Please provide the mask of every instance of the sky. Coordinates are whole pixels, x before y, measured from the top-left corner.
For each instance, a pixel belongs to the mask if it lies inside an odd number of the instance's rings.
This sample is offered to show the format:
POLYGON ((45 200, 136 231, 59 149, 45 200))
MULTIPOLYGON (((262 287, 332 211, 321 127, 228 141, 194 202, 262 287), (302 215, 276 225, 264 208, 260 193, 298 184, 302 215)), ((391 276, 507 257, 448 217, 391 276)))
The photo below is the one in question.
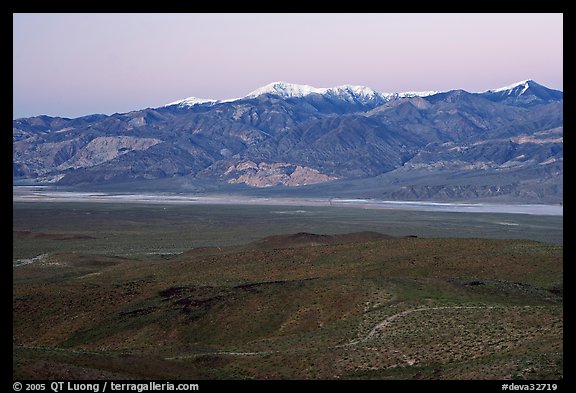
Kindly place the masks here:
POLYGON ((445 14, 360 14, 356 13, 272 14, 257 13, 235 14, 116 14, 95 14, 13 14, 13 119, 41 115, 59 116, 72 118, 95 113, 112 114, 159 106, 188 97, 223 99, 241 97, 260 87, 275 81, 330 87, 346 84, 367 86, 381 92, 394 92, 462 89, 472 92, 483 91, 530 79, 553 89, 563 90, 563 13, 445 14))

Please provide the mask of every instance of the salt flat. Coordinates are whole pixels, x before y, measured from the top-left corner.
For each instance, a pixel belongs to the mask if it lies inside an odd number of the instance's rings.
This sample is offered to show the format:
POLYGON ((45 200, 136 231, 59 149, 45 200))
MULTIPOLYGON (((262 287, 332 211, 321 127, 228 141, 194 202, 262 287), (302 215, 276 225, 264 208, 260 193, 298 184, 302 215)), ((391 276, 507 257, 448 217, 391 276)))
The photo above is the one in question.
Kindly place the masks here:
POLYGON ((236 205, 266 205, 289 206, 324 206, 406 210, 452 212, 487 213, 502 213, 563 216, 563 205, 529 204, 475 203, 436 202, 420 201, 388 201, 369 199, 310 198, 260 197, 251 197, 221 194, 205 195, 165 193, 153 193, 147 194, 86 192, 64 191, 41 186, 13 186, 13 202, 104 202, 179 204, 213 204, 236 205))

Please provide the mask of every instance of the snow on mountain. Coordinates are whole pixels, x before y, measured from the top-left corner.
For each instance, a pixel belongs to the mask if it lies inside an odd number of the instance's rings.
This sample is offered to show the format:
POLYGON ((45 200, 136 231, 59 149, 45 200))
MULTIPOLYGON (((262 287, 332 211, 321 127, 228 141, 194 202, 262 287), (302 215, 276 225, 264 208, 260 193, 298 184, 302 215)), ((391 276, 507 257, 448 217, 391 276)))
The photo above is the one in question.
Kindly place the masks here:
POLYGON ((385 102, 389 100, 391 96, 390 94, 377 92, 368 87, 351 85, 342 85, 331 88, 317 89, 323 91, 319 93, 329 97, 337 98, 349 102, 353 102, 357 101, 363 104, 365 104, 376 101, 385 102))
POLYGON ((522 80, 524 81, 517 82, 513 84, 502 87, 495 89, 493 89, 487 90, 481 93, 494 93, 508 91, 508 95, 509 95, 516 92, 516 91, 520 90, 520 92, 516 95, 521 95, 527 91, 531 84, 535 84, 535 82, 531 80, 522 80), (517 88, 521 87, 521 90, 517 88))
POLYGON ((563 99, 563 92, 561 91, 548 88, 537 83, 532 80, 525 80, 510 85, 495 89, 488 90, 479 94, 492 101, 523 106, 528 106, 540 103, 554 102, 563 99))
POLYGON ((272 94, 277 95, 283 98, 290 98, 303 97, 314 93, 334 98, 338 98, 347 101, 352 101, 356 100, 363 103, 379 99, 386 101, 394 95, 393 93, 382 93, 365 86, 353 85, 343 85, 326 88, 318 88, 308 85, 302 85, 283 82, 273 82, 250 93, 245 97, 249 98, 256 97, 263 94, 272 94))
POLYGON ((212 104, 219 102, 218 100, 193 97, 189 97, 187 98, 172 102, 168 104, 164 105, 165 107, 170 106, 177 105, 181 107, 190 107, 196 105, 209 103, 212 104))
POLYGON ((398 97, 403 98, 421 97, 425 97, 433 95, 440 93, 439 91, 423 91, 417 92, 411 91, 413 92, 406 92, 398 93, 398 97))
MULTIPOLYGON (((351 85, 343 85, 327 88, 319 88, 303 84, 296 84, 280 81, 276 81, 259 88, 242 97, 221 100, 207 99, 192 97, 187 98, 170 103, 164 106, 177 105, 181 107, 191 107, 195 105, 206 104, 212 104, 232 102, 248 98, 255 98, 265 94, 268 94, 280 97, 284 99, 293 98, 301 98, 313 94, 318 94, 329 98, 341 100, 352 103, 354 102, 364 104, 375 103, 384 103, 392 99, 398 98, 428 97, 442 92, 439 91, 411 91, 396 93, 379 92, 365 86, 351 85)), ((490 97, 492 96, 497 97, 519 97, 526 93, 529 89, 532 94, 534 89, 539 93, 543 90, 550 91, 532 80, 524 80, 510 85, 477 93, 490 97)), ((562 92, 556 92, 556 96, 562 92)))
POLYGON ((288 83, 281 81, 276 81, 259 88, 242 97, 222 100, 206 99, 191 97, 170 103, 164 106, 177 105, 181 107, 190 107, 201 104, 212 104, 228 102, 233 102, 245 98, 255 98, 265 94, 275 95, 285 99, 292 98, 301 98, 314 93, 349 102, 358 102, 362 104, 367 104, 376 101, 383 103, 395 97, 403 98, 422 97, 433 95, 438 93, 438 91, 388 93, 378 92, 366 86, 352 85, 343 85, 327 88, 318 88, 308 85, 288 83))
POLYGON ((319 89, 308 85, 304 85, 294 84, 278 81, 264 86, 257 89, 245 96, 245 98, 254 98, 264 94, 271 94, 279 96, 283 98, 294 98, 303 97, 310 94, 315 93, 322 94, 323 89, 319 89))
POLYGON ((303 85, 277 81, 259 88, 251 92, 244 97, 222 100, 204 99, 192 97, 170 103, 164 106, 178 105, 182 107, 190 107, 196 105, 209 103, 212 104, 237 101, 243 98, 255 98, 265 94, 275 95, 285 99, 290 98, 301 98, 314 93, 351 102, 357 101, 364 104, 377 100, 384 102, 388 101, 395 94, 377 92, 370 88, 364 86, 344 85, 328 88, 318 88, 308 85, 303 85))
POLYGON ((274 82, 249 93, 246 97, 252 98, 264 94, 274 94, 286 98, 303 97, 313 93, 319 94, 348 101, 352 101, 356 100, 362 103, 365 103, 376 100, 380 100, 385 102, 395 97, 405 98, 416 97, 424 97, 436 94, 439 91, 406 92, 396 93, 378 92, 366 86, 350 85, 343 85, 327 88, 318 88, 307 85, 292 84, 284 82, 274 82))

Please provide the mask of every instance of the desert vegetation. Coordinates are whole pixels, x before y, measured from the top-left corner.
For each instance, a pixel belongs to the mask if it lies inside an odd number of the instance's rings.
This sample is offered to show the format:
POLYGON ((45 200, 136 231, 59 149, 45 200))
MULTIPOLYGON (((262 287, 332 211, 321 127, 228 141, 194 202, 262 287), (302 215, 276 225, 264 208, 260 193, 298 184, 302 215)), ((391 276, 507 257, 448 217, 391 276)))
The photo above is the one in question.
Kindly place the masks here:
MULTIPOLYGON (((273 235, 238 244, 191 247, 189 251, 171 254, 145 254, 139 250, 117 254, 88 252, 91 242, 98 242, 103 231, 69 230, 70 221, 50 231, 38 224, 35 230, 15 227, 15 231, 58 234, 51 236, 14 232, 15 254, 25 256, 30 239, 38 242, 36 251, 46 255, 30 263, 13 265, 13 378, 59 378, 314 379, 560 379, 563 375, 563 245, 528 240, 393 236, 368 232, 332 235, 311 232, 273 235), (86 244, 86 251, 74 249, 75 244, 86 244)), ((119 237, 124 243, 129 229, 118 225, 119 237)), ((141 241, 134 231, 134 243, 141 241)))

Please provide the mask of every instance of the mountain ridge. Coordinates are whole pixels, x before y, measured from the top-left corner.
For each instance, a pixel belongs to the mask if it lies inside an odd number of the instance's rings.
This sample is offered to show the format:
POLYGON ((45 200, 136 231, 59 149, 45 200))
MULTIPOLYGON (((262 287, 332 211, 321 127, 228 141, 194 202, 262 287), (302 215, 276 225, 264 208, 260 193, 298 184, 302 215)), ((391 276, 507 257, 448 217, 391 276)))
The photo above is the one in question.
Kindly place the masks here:
POLYGON ((414 195, 424 199, 434 197, 430 190, 450 198, 476 197, 561 201, 563 164, 563 93, 528 80, 505 87, 474 94, 460 89, 437 93, 396 93, 386 96, 369 88, 348 85, 319 89, 305 85, 280 85, 276 82, 256 90, 242 98, 218 101, 202 99, 111 115, 91 115, 73 119, 45 116, 13 120, 13 177, 16 183, 29 182, 74 186, 150 181, 151 187, 157 179, 171 179, 175 191, 179 191, 180 177, 204 190, 207 183, 228 189, 262 188, 286 191, 293 188, 322 190, 322 184, 360 179, 378 197, 408 198, 414 195), (489 184, 479 184, 480 174, 502 177, 501 193, 493 196, 489 184), (425 177, 412 175, 428 171, 436 181, 445 174, 447 188, 442 191, 442 184, 428 185, 425 177))
MULTIPOLYGON (((181 105, 184 106, 189 106, 230 102, 248 98, 255 98, 264 94, 270 94, 279 96, 283 98, 301 98, 310 94, 331 95, 337 97, 345 92, 353 96, 361 96, 368 97, 372 99, 378 98, 385 101, 389 100, 394 97, 406 98, 407 97, 423 97, 451 91, 416 91, 396 92, 392 93, 388 92, 380 92, 366 86, 356 85, 340 85, 328 88, 317 88, 309 85, 292 83, 281 81, 276 81, 256 89, 246 95, 241 97, 219 100, 215 99, 199 98, 192 96, 169 103, 163 106, 181 105)), ((505 92, 509 95, 511 91, 520 86, 524 89, 523 93, 531 86, 545 87, 529 79, 511 84, 503 87, 472 93, 473 94, 491 94, 505 92)))

